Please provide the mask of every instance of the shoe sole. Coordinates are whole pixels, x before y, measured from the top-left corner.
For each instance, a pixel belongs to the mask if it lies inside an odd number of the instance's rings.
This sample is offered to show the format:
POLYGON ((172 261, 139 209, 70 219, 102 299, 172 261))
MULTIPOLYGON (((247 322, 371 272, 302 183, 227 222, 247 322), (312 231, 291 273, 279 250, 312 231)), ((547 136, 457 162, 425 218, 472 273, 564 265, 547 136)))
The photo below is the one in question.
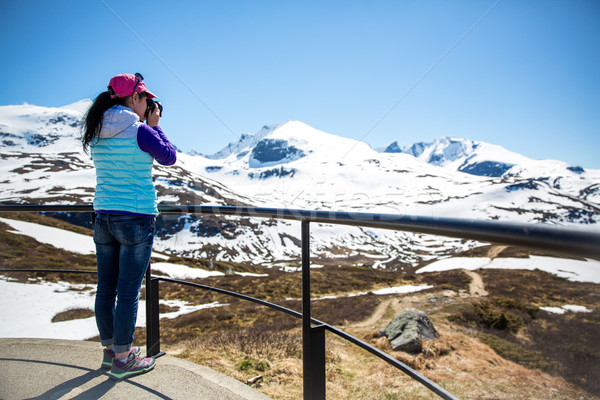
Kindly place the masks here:
POLYGON ((132 377, 144 374, 150 371, 154 368, 155 364, 155 363, 149 367, 145 369, 136 371, 121 373, 123 374, 116 375, 112 373, 109 373, 109 378, 114 381, 119 381, 132 377))

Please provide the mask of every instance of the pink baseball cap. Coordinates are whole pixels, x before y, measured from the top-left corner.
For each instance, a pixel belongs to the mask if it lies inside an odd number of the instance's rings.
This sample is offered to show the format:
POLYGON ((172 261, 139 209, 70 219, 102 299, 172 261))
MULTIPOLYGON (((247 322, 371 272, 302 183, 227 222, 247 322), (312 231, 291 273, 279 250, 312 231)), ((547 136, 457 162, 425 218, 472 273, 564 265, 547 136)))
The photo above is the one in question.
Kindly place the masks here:
POLYGON ((108 89, 111 94, 111 98, 121 98, 131 96, 136 92, 141 93, 146 93, 149 99, 158 97, 147 89, 143 81, 143 77, 140 73, 132 74, 127 74, 123 73, 115 76, 109 81, 108 89))

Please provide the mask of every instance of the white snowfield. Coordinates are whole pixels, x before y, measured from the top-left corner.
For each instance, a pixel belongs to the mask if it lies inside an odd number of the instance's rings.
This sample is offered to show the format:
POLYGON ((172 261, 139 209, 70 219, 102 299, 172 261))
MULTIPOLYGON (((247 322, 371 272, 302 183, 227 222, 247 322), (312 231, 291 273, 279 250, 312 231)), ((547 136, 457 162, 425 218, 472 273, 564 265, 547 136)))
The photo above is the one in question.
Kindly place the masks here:
MULTIPOLYGON (((380 289, 369 292, 362 292, 354 294, 349 295, 346 297, 353 297, 365 295, 372 293, 376 295, 406 294, 413 293, 429 289, 435 287, 430 285, 423 284, 421 285, 405 285, 380 289)), ((313 299, 311 300, 322 300, 329 299, 340 298, 340 296, 324 296, 324 297, 313 299)))
MULTIPOLYGON (((95 285, 75 285, 64 282, 55 283, 45 282, 36 282, 24 283, 12 282, 0 275, 0 303, 2 311, 0 315, 0 338, 46 338, 80 340, 84 340, 97 336, 98 332, 94 317, 58 322, 52 322, 53 317, 62 312, 72 309, 84 309, 93 310, 95 298, 95 285)), ((189 304, 182 301, 168 300, 160 300, 160 304, 164 304, 173 307, 180 307, 174 312, 161 314, 160 318, 172 318, 198 310, 224 306, 229 304, 210 303, 206 304, 189 304)), ((138 308, 137 327, 145 327, 146 318, 145 301, 140 299, 138 308)))
MULTIPOLYGON (((84 340, 98 335, 94 317, 53 323, 52 318, 59 313, 72 309, 80 308, 94 310, 95 285, 75 285, 63 282, 59 283, 41 282, 34 281, 26 284, 11 281, 0 274, 0 337, 49 338, 84 340)), ((4 218, 0 218, 0 221, 10 226, 10 233, 30 236, 39 242, 49 244, 57 248, 80 254, 95 254, 95 248, 92 237, 48 226, 4 218)), ((225 275, 217 271, 210 271, 166 262, 152 263, 152 268, 174 279, 192 279, 225 275)), ((178 308, 178 311, 161 314, 161 318, 172 318, 201 309, 224 306, 228 304, 211 303, 207 304, 188 304, 182 301, 162 300, 159 303, 178 308)), ((140 300, 136 326, 145 327, 145 300, 140 300)), ((259 277, 269 276, 268 274, 237 273, 242 276, 259 277)), ((170 257, 153 252, 153 257, 164 259, 170 257)))
POLYGON ((171 278, 176 279, 189 279, 204 278, 218 276, 224 276, 225 274, 219 271, 210 271, 201 269, 191 268, 187 267, 187 266, 169 263, 153 263, 151 266, 153 272, 161 272, 171 278))
MULTIPOLYGON (((93 237, 53 227, 22 221, 4 218, 0 218, 0 221, 8 225, 13 229, 12 233, 20 234, 31 237, 41 243, 49 244, 57 248, 63 249, 74 253, 83 254, 95 254, 95 245, 93 241, 93 237)), ((168 259, 169 257, 153 251, 152 257, 168 259)))
POLYGON ((45 243, 74 253, 85 254, 95 254, 95 246, 93 241, 93 237, 68 231, 61 229, 33 223, 4 218, 0 218, 0 221, 8 225, 13 229, 12 233, 28 236, 32 237, 41 243, 45 243))
MULTIPOLYGON (((39 242, 49 244, 57 248, 80 254, 95 254, 95 246, 93 241, 93 237, 76 233, 58 228, 27 222, 4 218, 0 218, 0 221, 10 226, 14 230, 8 231, 16 234, 25 235, 33 238, 39 242)), ((164 263, 152 263, 151 267, 162 272, 171 278, 176 279, 190 279, 224 275, 222 272, 205 270, 196 268, 191 268, 187 266, 162 262, 164 263)), ((159 253, 153 252, 151 257, 169 260, 168 256, 159 253)), ((268 274, 257 274, 238 272, 234 273, 243 276, 268 276, 268 274)))
MULTIPOLYGON (((526 258, 496 258, 492 260, 485 257, 476 258, 464 257, 457 257, 444 259, 436 261, 416 271, 416 273, 421 273, 453 270, 458 269, 472 270, 483 269, 542 270, 573 281, 600 283, 600 262, 595 260, 580 260, 533 256, 526 258)), ((560 307, 540 307, 541 310, 552 313, 563 314, 568 311, 573 312, 593 312, 584 306, 574 305, 564 305, 560 307)))
POLYGON ((445 271, 456 269, 476 270, 477 269, 508 269, 531 270, 539 269, 573 281, 600 283, 600 261, 588 259, 581 260, 535 256, 531 256, 527 258, 496 258, 492 260, 486 257, 457 257, 444 259, 436 261, 416 271, 418 273, 445 271))

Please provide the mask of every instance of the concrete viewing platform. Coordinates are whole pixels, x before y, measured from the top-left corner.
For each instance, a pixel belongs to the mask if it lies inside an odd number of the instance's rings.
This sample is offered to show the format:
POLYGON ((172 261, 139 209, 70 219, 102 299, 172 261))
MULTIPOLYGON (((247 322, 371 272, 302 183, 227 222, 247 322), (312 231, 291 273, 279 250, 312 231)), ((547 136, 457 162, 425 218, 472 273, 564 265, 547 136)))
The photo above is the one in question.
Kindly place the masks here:
POLYGON ((80 400, 95 399, 158 399, 255 400, 270 400, 267 396, 233 378, 226 376, 208 368, 170 356, 164 356, 157 359, 155 368, 147 373, 117 382, 109 379, 106 371, 100 368, 103 353, 100 344, 92 342, 45 339, 0 339, 0 400, 31 399, 76 399, 80 400))

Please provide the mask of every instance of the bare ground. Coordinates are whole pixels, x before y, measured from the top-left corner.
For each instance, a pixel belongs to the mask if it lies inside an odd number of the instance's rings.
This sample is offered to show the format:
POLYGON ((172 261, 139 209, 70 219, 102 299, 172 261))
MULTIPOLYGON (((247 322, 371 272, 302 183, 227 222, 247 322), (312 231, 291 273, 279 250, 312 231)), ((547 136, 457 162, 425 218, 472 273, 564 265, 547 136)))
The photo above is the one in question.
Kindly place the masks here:
MULTIPOLYGON (((600 399, 599 397, 583 390, 559 376, 554 376, 537 369, 530 369, 503 358, 487 345, 478 340, 477 332, 448 321, 445 309, 458 303, 471 301, 471 294, 449 290, 398 296, 389 296, 384 298, 367 318, 340 326, 345 331, 379 348, 428 377, 461 399, 600 399), (405 309, 419 309, 427 312, 441 336, 437 341, 424 343, 424 353, 416 355, 392 351, 385 338, 376 338, 375 333, 386 325, 393 316, 405 309)), ((357 347, 331 334, 327 334, 327 399, 433 399, 437 397, 419 384, 389 365, 357 347)), ((234 348, 214 346, 205 342, 192 340, 168 349, 182 356, 233 376, 247 383, 251 378, 262 377, 253 385, 273 399, 289 400, 302 398, 302 361, 297 357, 241 353, 234 348), (269 365, 263 370, 253 368, 241 370, 239 366, 245 361, 250 364, 260 365, 261 360, 269 365)), ((296 340, 300 341, 299 328, 295 331, 296 340)))
POLYGON ((469 286, 469 292, 472 297, 480 297, 487 296, 489 293, 485 289, 483 281, 481 277, 478 273, 473 271, 465 270, 464 272, 471 278, 471 282, 469 286))

